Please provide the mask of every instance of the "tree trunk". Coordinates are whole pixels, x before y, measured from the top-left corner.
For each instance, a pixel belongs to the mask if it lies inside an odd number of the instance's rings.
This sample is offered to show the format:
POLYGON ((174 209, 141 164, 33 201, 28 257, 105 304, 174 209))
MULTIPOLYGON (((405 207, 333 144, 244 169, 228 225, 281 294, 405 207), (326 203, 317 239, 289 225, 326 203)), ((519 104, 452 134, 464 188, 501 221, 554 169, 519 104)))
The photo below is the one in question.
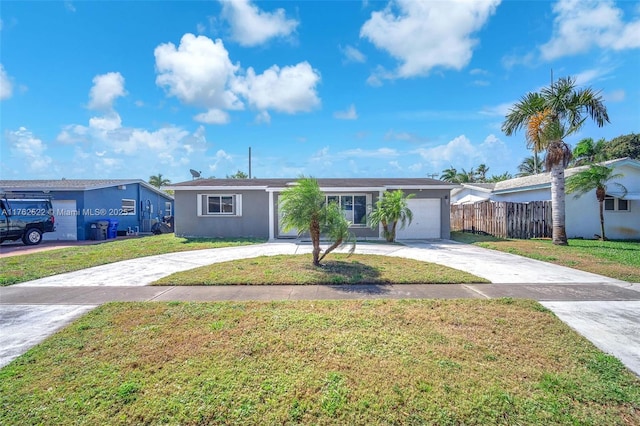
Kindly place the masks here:
POLYGON ((601 229, 601 237, 602 241, 606 241, 605 229, 604 222, 604 201, 606 194, 604 187, 597 187, 596 190, 596 196, 598 200, 599 204, 599 210, 601 229))
POLYGON ((313 249, 312 253, 313 257, 313 262, 314 266, 320 266, 319 259, 321 249, 320 248, 320 223, 316 220, 312 220, 310 227, 310 236, 312 241, 313 249))
POLYGON ((564 167, 561 161, 551 166, 551 184, 552 218, 552 242, 556 245, 568 245, 565 224, 565 184, 564 167))
POLYGON ((397 221, 392 222, 391 231, 389 232, 389 236, 387 237, 387 241, 389 242, 393 242, 395 241, 396 231, 397 221))

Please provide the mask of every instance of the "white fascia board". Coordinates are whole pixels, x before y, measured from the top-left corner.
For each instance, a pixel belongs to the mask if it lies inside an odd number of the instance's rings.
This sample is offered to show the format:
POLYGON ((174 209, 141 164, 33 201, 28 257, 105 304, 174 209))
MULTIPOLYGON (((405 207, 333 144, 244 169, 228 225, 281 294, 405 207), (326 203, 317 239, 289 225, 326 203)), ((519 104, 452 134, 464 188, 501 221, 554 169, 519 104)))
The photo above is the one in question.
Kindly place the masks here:
POLYGON ((266 186, 167 186, 162 188, 169 190, 180 191, 191 191, 195 190, 202 191, 234 191, 257 190, 266 190, 269 188, 266 186))
POLYGON ((551 183, 543 183, 545 184, 540 184, 531 186, 523 187, 512 188, 500 190, 494 190, 493 193, 497 195, 498 194, 504 194, 517 192, 521 192, 537 190, 542 189, 548 189, 551 187, 551 183))
POLYGON ((383 189, 391 190, 404 189, 429 190, 427 189, 442 190, 449 190, 458 188, 462 187, 459 185, 451 184, 449 185, 389 185, 384 187, 383 189))

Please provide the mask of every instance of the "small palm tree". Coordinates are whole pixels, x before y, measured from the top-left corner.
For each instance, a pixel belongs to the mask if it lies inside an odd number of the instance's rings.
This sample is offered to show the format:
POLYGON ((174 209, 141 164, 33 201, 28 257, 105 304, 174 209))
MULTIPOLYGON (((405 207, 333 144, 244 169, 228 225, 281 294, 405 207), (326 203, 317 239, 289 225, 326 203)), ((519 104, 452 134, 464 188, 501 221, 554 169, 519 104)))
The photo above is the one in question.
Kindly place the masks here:
POLYGON ((513 106, 505 118, 502 127, 503 132, 508 136, 525 127, 526 129, 527 146, 537 152, 546 150, 545 165, 551 174, 552 219, 553 244, 566 245, 567 241, 565 222, 565 182, 564 171, 571 159, 572 151, 563 139, 579 130, 583 125, 586 119, 585 115, 590 116, 599 127, 609 122, 608 114, 601 95, 590 88, 576 89, 575 79, 568 77, 559 80, 544 88, 538 93, 529 93, 513 106))
POLYGON ((604 203, 608 185, 617 186, 626 196, 627 190, 622 184, 610 181, 623 177, 623 175, 618 173, 614 173, 613 168, 604 165, 592 164, 588 168, 577 173, 571 176, 567 179, 567 193, 578 192, 575 196, 577 198, 586 193, 595 189, 596 198, 599 204, 599 210, 601 229, 601 240, 606 240, 604 221, 604 203))
POLYGON ((405 195, 402 190, 397 190, 392 192, 386 191, 381 198, 377 200, 375 210, 369 216, 369 224, 372 229, 382 224, 385 238, 389 242, 394 242, 398 223, 400 223, 400 230, 412 222, 413 215, 408 206, 407 200, 413 198, 414 194, 405 195))
POLYGON ((451 167, 448 169, 443 170, 439 180, 441 180, 449 182, 457 182, 457 177, 458 173, 456 168, 451 167))
POLYGON ((543 168, 542 164, 538 158, 537 152, 533 156, 527 157, 518 165, 518 172, 517 177, 521 177, 533 175, 538 174, 543 172, 543 168))
POLYGON ((490 168, 488 167, 483 163, 478 166, 478 167, 476 171, 476 181, 479 182, 486 182, 487 180, 487 174, 490 168))
POLYGON ((283 191, 281 195, 281 199, 279 208, 282 213, 282 223, 284 232, 297 229, 300 235, 308 231, 311 239, 313 248, 312 253, 314 266, 320 266, 320 261, 331 251, 347 242, 351 242, 351 252, 355 251, 355 241, 348 229, 350 224, 343 215, 339 207, 336 203, 327 204, 325 195, 321 190, 316 179, 302 176, 295 185, 283 191), (322 233, 326 233, 333 241, 332 245, 321 255, 320 238, 322 233))
POLYGON ((155 187, 160 188, 166 185, 168 185, 172 182, 168 179, 164 178, 162 174, 157 174, 159 175, 150 176, 149 180, 149 184, 155 187))

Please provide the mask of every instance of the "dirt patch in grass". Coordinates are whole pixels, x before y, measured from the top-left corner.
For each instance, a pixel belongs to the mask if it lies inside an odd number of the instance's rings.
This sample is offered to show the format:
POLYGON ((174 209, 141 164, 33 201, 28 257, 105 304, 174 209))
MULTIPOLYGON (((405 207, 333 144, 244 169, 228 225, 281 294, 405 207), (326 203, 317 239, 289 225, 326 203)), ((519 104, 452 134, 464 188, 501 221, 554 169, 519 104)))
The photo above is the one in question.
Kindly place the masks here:
POLYGON ((513 239, 499 239, 487 236, 456 232, 451 234, 454 240, 527 257, 594 273, 629 282, 640 282, 640 242, 634 241, 606 241, 571 239, 568 246, 553 245, 550 239, 517 240, 513 239))
POLYGON ((536 302, 507 299, 482 301, 400 300, 247 303, 114 303, 98 308, 0 370, 0 424, 63 424, 72 419, 75 424, 376 424, 586 424, 627 425, 640 423, 640 382, 614 358, 601 352, 536 302))
POLYGON ((312 256, 308 255, 284 255, 268 256, 218 263, 183 272, 173 274, 156 281, 152 285, 288 285, 297 284, 301 285, 322 284, 398 284, 431 283, 445 284, 456 283, 488 283, 485 279, 454 269, 439 265, 404 258, 373 255, 348 255, 340 254, 332 255, 330 260, 323 261, 323 267, 317 267, 312 264, 312 256))

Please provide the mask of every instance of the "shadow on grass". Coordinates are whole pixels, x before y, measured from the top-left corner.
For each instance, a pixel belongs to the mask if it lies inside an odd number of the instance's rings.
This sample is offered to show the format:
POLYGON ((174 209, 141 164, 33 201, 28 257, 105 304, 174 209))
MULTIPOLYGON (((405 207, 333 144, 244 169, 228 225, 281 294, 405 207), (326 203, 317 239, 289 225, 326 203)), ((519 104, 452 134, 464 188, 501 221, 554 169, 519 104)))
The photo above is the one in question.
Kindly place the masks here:
POLYGON ((321 267, 316 270, 320 272, 326 277, 325 281, 328 285, 337 284, 351 284, 380 283, 380 272, 375 268, 357 261, 348 261, 330 260, 324 262, 321 267))

